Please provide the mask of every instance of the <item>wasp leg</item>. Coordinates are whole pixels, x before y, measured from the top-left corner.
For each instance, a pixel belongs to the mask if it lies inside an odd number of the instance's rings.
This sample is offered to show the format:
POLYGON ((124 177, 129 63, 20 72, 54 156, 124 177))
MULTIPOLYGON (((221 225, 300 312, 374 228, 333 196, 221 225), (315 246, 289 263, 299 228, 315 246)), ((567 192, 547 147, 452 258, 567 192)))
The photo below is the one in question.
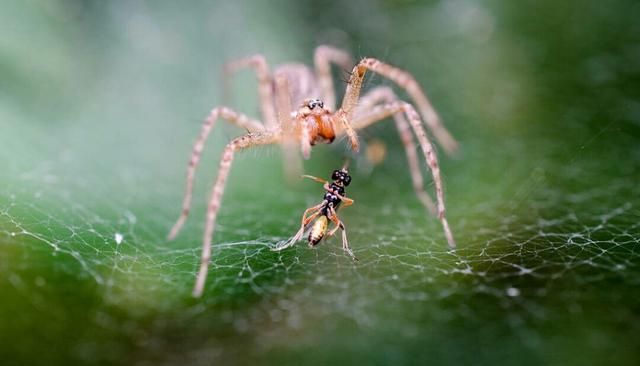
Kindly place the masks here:
POLYGON ((315 219, 321 214, 321 210, 318 210, 305 219, 302 224, 301 227, 294 237, 290 239, 293 243, 294 243, 301 240, 305 229, 309 224, 311 222, 315 219))
POLYGON ((341 200, 343 204, 343 207, 347 207, 352 205, 354 202, 354 200, 338 194, 336 194, 341 200))
MULTIPOLYGON (((342 208, 343 207, 347 207, 353 204, 354 200, 338 194, 336 194, 341 200, 343 204, 342 208)), ((338 224, 335 225, 337 226, 333 228, 328 234, 328 236, 333 236, 338 229, 340 228, 338 224)), ((334 208, 333 210, 333 214, 337 219, 337 214, 334 208)), ((341 222, 339 219, 337 221, 341 222)), ((335 223, 334 219, 332 221, 335 223)))
POLYGON ((303 178, 306 178, 311 179, 315 181, 321 183, 325 184, 329 183, 325 180, 324 179, 309 175, 302 175, 303 178))
POLYGON ((309 208, 303 213, 301 222, 301 226, 298 232, 291 238, 281 245, 276 246, 271 250, 279 251, 290 247, 302 238, 306 226, 315 218, 321 213, 320 209, 324 203, 309 208), (312 211, 313 213, 307 217, 312 211), (313 212, 314 210, 317 212, 313 212))
POLYGON ((334 209, 330 207, 329 214, 329 219, 337 226, 327 235, 333 235, 337 229, 342 229, 342 243, 343 249, 354 261, 358 261, 358 259, 351 250, 349 246, 345 227, 341 220, 338 217, 334 209))

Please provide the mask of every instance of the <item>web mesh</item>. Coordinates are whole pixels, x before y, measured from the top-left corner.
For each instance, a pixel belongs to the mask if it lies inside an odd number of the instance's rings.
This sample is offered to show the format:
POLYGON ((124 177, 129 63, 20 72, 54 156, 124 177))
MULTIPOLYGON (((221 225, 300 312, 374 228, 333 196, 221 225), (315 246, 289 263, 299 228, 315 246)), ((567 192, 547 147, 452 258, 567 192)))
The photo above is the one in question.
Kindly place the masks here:
MULTIPOLYGON (((24 1, 6 5, 0 16, 8 31, 0 33, 3 52, 0 116, 0 284, 1 293, 0 352, 31 362, 49 351, 62 358, 60 364, 114 361, 153 365, 255 359, 297 364, 301 361, 357 363, 497 363, 615 364, 637 360, 638 310, 640 215, 637 87, 637 6, 626 4, 533 2, 529 5, 451 0, 426 5, 414 2, 353 2, 337 5, 292 6, 288 13, 270 5, 239 3, 149 6, 144 2, 111 3, 67 2, 41 7, 24 1), (176 241, 167 243, 165 235, 179 212, 187 152, 207 109, 222 100, 218 75, 223 61, 262 50, 273 64, 295 60, 311 61, 311 45, 335 41, 358 56, 375 56, 412 71, 427 91, 464 150, 457 158, 441 157, 449 219, 459 247, 448 251, 437 220, 428 218, 413 195, 404 157, 391 122, 361 133, 363 140, 376 136, 390 147, 387 160, 367 174, 357 163, 349 193, 357 203, 341 212, 358 264, 341 252, 337 237, 312 250, 301 244, 277 254, 269 248, 296 232, 300 213, 320 198, 322 188, 309 182, 286 185, 282 180, 277 148, 247 151, 235 161, 214 237, 214 254, 203 299, 190 299, 202 242, 204 204, 222 143, 242 132, 217 126, 200 168, 192 216, 176 241)), ((315 148, 305 173, 322 176, 341 165, 345 142, 336 141, 337 149, 315 148)), ((257 117, 254 77, 240 75, 234 109, 257 117)), ((367 87, 386 83, 378 77, 369 77, 367 87)))
MULTIPOLYGON (((306 193, 294 192, 285 199, 275 192, 260 192, 266 202, 285 208, 273 211, 232 191, 225 202, 217 231, 205 302, 210 305, 224 304, 244 296, 257 296, 272 320, 285 320, 291 327, 298 327, 310 303, 323 310, 314 316, 340 315, 365 326, 386 320, 386 313, 374 309, 387 301, 393 301, 393 308, 404 309, 403 303, 428 304, 475 293, 488 295, 503 303, 535 310, 546 292, 553 291, 553 281, 569 279, 582 286, 615 279, 637 284, 639 211, 626 197, 638 197, 638 186, 623 178, 609 182, 606 189, 593 188, 571 193, 534 183, 536 193, 516 193, 528 198, 504 203, 481 203, 467 206, 461 219, 455 220, 455 230, 460 242, 458 251, 450 251, 444 246, 437 221, 426 219, 423 211, 409 195, 399 198, 409 204, 387 205, 360 198, 355 207, 343 210, 352 247, 361 261, 354 263, 340 250, 339 239, 333 239, 311 251, 303 243, 282 252, 271 252, 271 247, 295 231, 298 213, 314 202, 313 185, 306 193), (613 203, 605 206, 593 202, 613 203)), ((11 185, 3 192, 0 213, 0 231, 10 244, 22 247, 23 254, 19 266, 37 265, 41 261, 52 262, 58 270, 67 271, 80 278, 89 277, 98 284, 114 304, 124 304, 129 296, 151 308, 169 306, 171 301, 188 295, 199 259, 202 228, 200 215, 195 214, 176 243, 165 241, 166 230, 174 219, 170 205, 160 200, 151 204, 154 208, 151 213, 146 206, 162 190, 182 190, 163 183, 147 194, 136 194, 138 202, 127 196, 100 196, 101 185, 85 185, 79 177, 61 178, 51 169, 44 167, 22 174, 18 179, 25 184, 11 185)), ((458 317, 467 305, 462 303, 445 310, 458 317)))

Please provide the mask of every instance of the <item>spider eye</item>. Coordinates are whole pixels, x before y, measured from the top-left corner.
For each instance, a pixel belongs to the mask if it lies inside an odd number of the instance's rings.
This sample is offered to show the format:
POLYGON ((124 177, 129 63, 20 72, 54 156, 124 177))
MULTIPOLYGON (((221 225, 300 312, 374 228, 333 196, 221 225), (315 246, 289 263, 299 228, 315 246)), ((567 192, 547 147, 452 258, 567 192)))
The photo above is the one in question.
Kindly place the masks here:
POLYGON ((310 100, 307 105, 310 109, 314 109, 316 107, 324 108, 322 107, 324 106, 322 101, 317 99, 312 99, 314 100, 310 100))
POLYGON ((338 170, 334 170, 331 177, 332 180, 336 180, 338 179, 340 175, 340 171, 338 170))

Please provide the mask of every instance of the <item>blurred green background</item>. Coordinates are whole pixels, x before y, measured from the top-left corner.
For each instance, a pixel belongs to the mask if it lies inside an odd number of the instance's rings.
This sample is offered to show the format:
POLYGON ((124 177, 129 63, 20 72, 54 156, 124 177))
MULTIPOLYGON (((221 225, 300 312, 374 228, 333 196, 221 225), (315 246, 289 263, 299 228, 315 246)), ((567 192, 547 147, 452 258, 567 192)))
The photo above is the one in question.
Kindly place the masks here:
MULTIPOLYGON (((408 364, 631 365, 640 363, 640 209, 640 4, 634 1, 422 1, 400 0, 226 2, 114 1, 8 1, 3 1, 0 16, 0 361, 3 365, 112 364, 141 365, 196 364, 408 364), (320 186, 310 181, 284 182, 279 148, 270 146, 237 155, 214 237, 214 256, 204 298, 196 301, 189 296, 198 263, 208 186, 213 181, 222 145, 243 131, 218 123, 198 173, 192 217, 175 243, 163 239, 179 212, 187 158, 204 116, 223 100, 219 74, 224 61, 263 52, 273 65, 294 60, 310 63, 315 46, 326 43, 345 48, 357 57, 372 56, 409 70, 425 88, 446 124, 462 144, 460 153, 451 158, 440 152, 449 218, 460 249, 449 252, 437 220, 427 219, 413 192, 401 144, 391 121, 361 132, 363 142, 381 138, 389 149, 386 161, 375 168, 354 156, 351 195, 357 203, 342 213, 359 263, 353 264, 334 239, 311 251, 303 243, 279 254, 268 247, 294 233, 302 210, 320 198, 320 186)), ((315 148, 304 171, 324 177, 348 155, 345 141, 315 148)), ((255 78, 248 71, 236 77, 231 107, 258 117, 255 78)), ((366 87, 392 84, 376 76, 368 76, 366 87)))

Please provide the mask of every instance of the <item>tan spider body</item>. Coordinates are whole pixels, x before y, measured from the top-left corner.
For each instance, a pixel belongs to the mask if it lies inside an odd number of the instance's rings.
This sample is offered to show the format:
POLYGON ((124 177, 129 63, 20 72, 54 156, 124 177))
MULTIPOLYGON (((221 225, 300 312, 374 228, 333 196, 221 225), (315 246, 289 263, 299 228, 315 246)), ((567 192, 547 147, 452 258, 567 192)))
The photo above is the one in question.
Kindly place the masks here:
POLYGON ((217 215, 235 152, 250 147, 273 144, 282 144, 287 168, 299 165, 299 155, 293 150, 299 148, 305 158, 310 157, 311 147, 317 144, 333 142, 335 138, 344 134, 348 137, 353 150, 358 152, 359 144, 356 131, 389 117, 393 117, 406 151, 414 189, 423 205, 437 215, 442 224, 449 246, 453 248, 455 244, 445 216, 444 197, 439 165, 433 148, 427 136, 420 114, 429 129, 447 152, 454 152, 458 145, 441 123, 438 116, 415 79, 407 72, 372 58, 365 58, 353 67, 341 107, 336 110, 330 66, 332 62, 347 70, 353 65, 351 57, 346 52, 327 46, 321 46, 316 49, 314 57, 315 73, 307 66, 300 64, 286 64, 278 67, 271 73, 265 58, 260 54, 229 63, 225 69, 225 75, 249 67, 254 69, 258 79, 258 90, 263 122, 258 121, 225 107, 215 107, 204 122, 199 136, 194 145, 187 171, 187 182, 184 196, 182 213, 168 235, 168 240, 176 237, 188 215, 191 203, 194 175, 206 140, 217 119, 220 117, 250 132, 229 142, 223 151, 217 177, 212 189, 207 211, 200 267, 193 292, 196 297, 201 296, 206 278, 211 254, 211 243, 217 215), (398 99, 390 87, 376 87, 360 98, 360 92, 367 69, 391 80, 404 89, 416 105, 421 114, 410 104, 398 99), (416 137, 432 175, 436 193, 436 206, 424 189, 424 184, 412 132, 416 137), (299 107, 293 112, 294 105, 299 107))

